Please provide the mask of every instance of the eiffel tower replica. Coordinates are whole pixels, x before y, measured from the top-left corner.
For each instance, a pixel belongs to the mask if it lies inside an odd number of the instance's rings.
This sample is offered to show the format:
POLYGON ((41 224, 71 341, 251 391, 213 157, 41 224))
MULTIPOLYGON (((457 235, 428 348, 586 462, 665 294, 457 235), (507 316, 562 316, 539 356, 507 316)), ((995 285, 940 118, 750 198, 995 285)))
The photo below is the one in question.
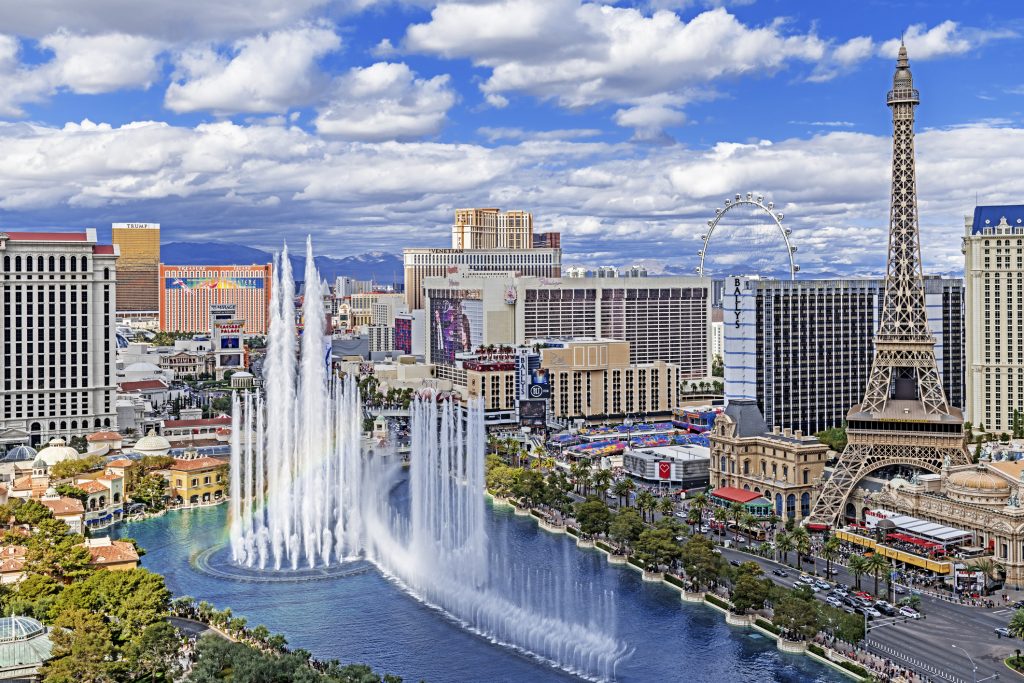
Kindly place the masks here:
POLYGON ((901 43, 892 88, 887 95, 887 104, 893 111, 893 150, 889 240, 886 281, 880 322, 875 339, 875 355, 862 404, 853 406, 847 414, 848 443, 831 475, 821 489, 808 520, 808 527, 836 526, 842 516, 847 498, 861 479, 877 469, 893 465, 903 465, 938 473, 944 464, 959 465, 970 463, 961 411, 948 405, 937 368, 934 350, 935 340, 927 325, 918 220, 914 147, 914 111, 920 100, 918 91, 914 89, 906 48, 901 43))

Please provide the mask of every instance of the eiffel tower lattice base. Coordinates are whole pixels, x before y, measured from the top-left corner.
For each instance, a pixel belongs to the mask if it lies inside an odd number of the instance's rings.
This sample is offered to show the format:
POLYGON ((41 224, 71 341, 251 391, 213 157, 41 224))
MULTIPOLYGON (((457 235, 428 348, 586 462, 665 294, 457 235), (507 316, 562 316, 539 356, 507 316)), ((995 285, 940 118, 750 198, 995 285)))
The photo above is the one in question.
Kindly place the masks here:
POLYGON ((835 527, 841 521, 846 501, 857 483, 872 472, 887 466, 901 465, 926 470, 933 473, 939 473, 944 465, 956 466, 970 463, 969 455, 962 442, 938 445, 859 443, 850 443, 846 446, 830 478, 826 480, 815 504, 809 523, 835 527))

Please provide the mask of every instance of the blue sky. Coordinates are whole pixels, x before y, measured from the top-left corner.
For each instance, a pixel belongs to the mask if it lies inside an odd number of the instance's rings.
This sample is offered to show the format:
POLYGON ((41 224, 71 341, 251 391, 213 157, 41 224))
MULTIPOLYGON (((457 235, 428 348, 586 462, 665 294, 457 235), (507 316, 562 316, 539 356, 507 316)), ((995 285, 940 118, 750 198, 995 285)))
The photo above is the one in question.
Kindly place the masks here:
MULTIPOLYGON (((413 246, 445 246, 453 208, 484 205, 533 210, 538 228, 562 230, 567 263, 694 267, 706 221, 728 195, 750 191, 773 200, 792 229, 804 274, 876 274, 884 265, 890 121, 883 99, 891 79, 896 41, 904 34, 922 100, 917 124, 922 229, 926 268, 934 273, 960 270, 959 237, 977 196, 982 203, 1023 203, 1024 14, 1018 2, 823 2, 655 0, 603 4, 568 0, 232 0, 142 4, 125 0, 36 0, 31 3, 0 3, 0 171, 0 227, 106 227, 113 221, 160 221, 166 241, 219 238, 267 248, 312 232, 319 252, 338 256, 413 246)), ((712 245, 718 269, 748 270, 747 252, 782 253, 772 234, 743 241, 767 221, 735 217, 712 245)))

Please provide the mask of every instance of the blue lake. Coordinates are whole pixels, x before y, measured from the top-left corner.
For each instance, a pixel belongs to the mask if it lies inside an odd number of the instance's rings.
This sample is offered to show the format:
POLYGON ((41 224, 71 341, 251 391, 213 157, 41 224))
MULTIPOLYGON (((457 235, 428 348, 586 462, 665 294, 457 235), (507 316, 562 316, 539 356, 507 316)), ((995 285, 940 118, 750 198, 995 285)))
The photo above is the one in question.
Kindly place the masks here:
MULTIPOLYGON (((571 682, 578 678, 467 631, 441 613, 423 605, 372 569, 346 576, 304 582, 254 583, 222 578, 204 569, 205 551, 226 542, 227 505, 212 508, 169 513, 159 518, 119 525, 113 535, 135 537, 146 551, 141 564, 166 576, 168 587, 177 595, 189 595, 247 618, 250 626, 260 623, 286 636, 291 646, 304 648, 319 658, 366 663, 378 670, 403 676, 406 681, 449 682, 571 682)), ((721 614, 705 606, 682 603, 677 592, 663 585, 643 583, 638 572, 625 567, 608 565, 600 551, 577 549, 571 538, 540 531, 531 519, 514 516, 509 509, 489 510, 488 533, 496 559, 512 557, 516 566, 544 568, 588 588, 578 594, 614 593, 614 632, 633 652, 617 669, 616 680, 629 683, 688 681, 849 681, 846 677, 803 656, 786 655, 777 651, 774 642, 746 629, 727 626, 721 614)), ((572 611, 574 596, 567 596, 563 608, 572 611)))

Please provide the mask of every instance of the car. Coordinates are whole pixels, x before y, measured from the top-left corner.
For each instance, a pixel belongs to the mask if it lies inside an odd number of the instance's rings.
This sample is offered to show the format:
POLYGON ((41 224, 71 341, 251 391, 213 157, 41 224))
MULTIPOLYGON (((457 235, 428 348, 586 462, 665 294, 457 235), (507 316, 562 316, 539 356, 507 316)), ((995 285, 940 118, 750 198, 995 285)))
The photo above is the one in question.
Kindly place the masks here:
POLYGON ((870 597, 872 596, 868 593, 863 591, 857 591, 853 594, 857 597, 868 599, 872 598, 870 597))
POLYGON ((741 564, 739 561, 735 560, 731 560, 730 559, 729 564, 735 567, 739 567, 741 564))
POLYGON ((830 575, 835 575, 839 573, 839 570, 833 567, 830 567, 825 570, 826 574, 832 576, 830 575))
POLYGON ((823 581, 816 581, 815 585, 818 590, 831 590, 832 586, 828 583, 823 581))
POLYGON ((787 577, 789 574, 785 571, 781 569, 773 569, 772 574, 779 577, 787 577))
POLYGON ((869 606, 865 606, 864 611, 870 618, 881 617, 882 613, 873 607, 869 606))
POLYGON ((899 614, 902 616, 913 619, 917 619, 921 618, 921 614, 912 608, 908 606, 904 606, 899 609, 899 614))
POLYGON ((825 600, 826 603, 833 606, 838 608, 842 607, 842 600, 834 596, 828 596, 825 600))
POLYGON ((707 525, 702 525, 699 529, 701 533, 707 533, 711 530, 710 529, 707 525))
POLYGON ((842 599, 843 604, 852 607, 859 607, 859 604, 855 598, 851 596, 847 596, 842 599))
POLYGON ((841 597, 845 597, 849 595, 849 591, 845 588, 839 585, 834 591, 835 594, 841 597))
POLYGON ((903 595, 907 593, 907 589, 904 587, 900 585, 896 585, 895 587, 894 585, 894 592, 899 595, 903 595))
POLYGON ((876 602, 874 606, 878 611, 887 616, 895 616, 896 612, 896 608, 892 605, 886 601, 881 600, 876 602))
POLYGON ((1012 606, 1016 609, 1024 609, 1024 600, 1019 600, 1015 602, 1014 602, 1012 606))
POLYGON ((872 607, 873 603, 871 599, 860 597, 855 597, 854 600, 862 606, 867 607, 872 607))
POLYGON ((1007 637, 1007 638, 1011 637, 1010 630, 1006 627, 998 627, 993 630, 998 636, 1003 637, 1007 637))

